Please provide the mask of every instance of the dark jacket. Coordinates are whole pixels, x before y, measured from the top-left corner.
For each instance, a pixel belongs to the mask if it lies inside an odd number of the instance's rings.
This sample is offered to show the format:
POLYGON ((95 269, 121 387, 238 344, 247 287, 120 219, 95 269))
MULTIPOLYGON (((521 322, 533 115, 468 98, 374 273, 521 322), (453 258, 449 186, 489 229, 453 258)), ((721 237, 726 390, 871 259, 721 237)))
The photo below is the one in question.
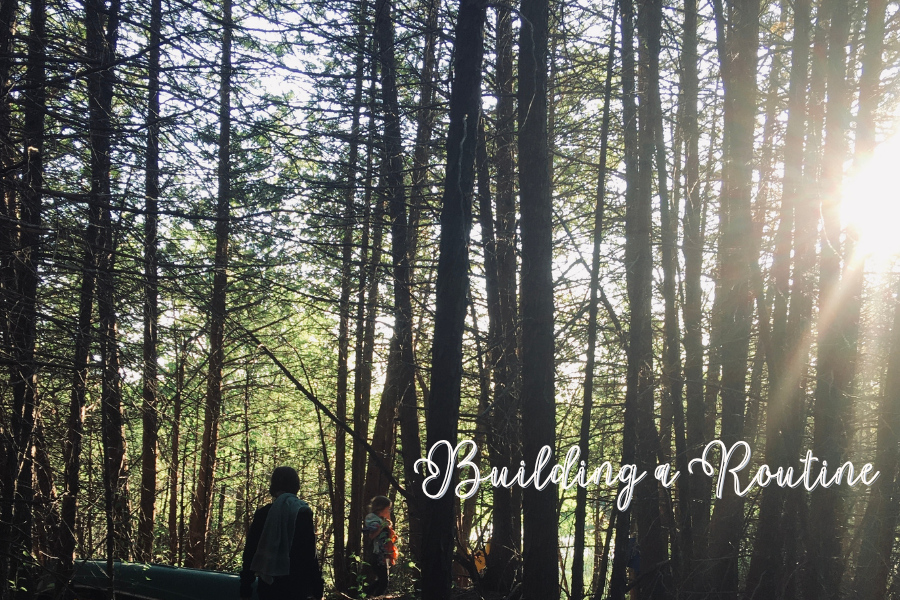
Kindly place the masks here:
MULTIPOLYGON (((324 589, 324 582, 316 555, 315 537, 312 510, 303 507, 298 514, 290 552, 290 573, 285 576, 275 577, 271 586, 260 579, 258 586, 258 595, 261 600, 305 600, 309 598, 321 599, 324 589)), ((269 504, 257 510, 254 515, 243 554, 242 569, 240 576, 240 597, 249 597, 256 573, 249 569, 257 549, 266 519, 272 506, 269 504)))

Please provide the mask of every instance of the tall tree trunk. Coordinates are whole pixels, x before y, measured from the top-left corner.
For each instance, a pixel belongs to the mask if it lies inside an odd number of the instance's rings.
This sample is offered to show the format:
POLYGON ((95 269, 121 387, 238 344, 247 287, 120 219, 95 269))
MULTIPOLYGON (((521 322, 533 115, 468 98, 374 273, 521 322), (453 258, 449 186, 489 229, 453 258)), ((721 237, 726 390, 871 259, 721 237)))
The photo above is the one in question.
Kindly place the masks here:
MULTIPOLYGON (((900 507, 897 496, 898 445, 900 441, 900 406, 896 394, 900 381, 900 311, 895 304, 890 358, 879 410, 876 449, 876 469, 883 474, 871 489, 862 525, 862 542, 856 564, 851 597, 855 600, 869 599, 880 600, 886 597, 892 550, 900 507)), ((867 7, 864 45, 854 155, 854 170, 864 168, 875 148, 875 113, 878 103, 878 91, 881 73, 886 4, 885 0, 873 0, 867 7)))
POLYGON ((96 281, 95 246, 97 219, 95 214, 96 204, 89 207, 90 214, 86 234, 85 254, 83 258, 73 362, 74 373, 67 422, 67 438, 64 450, 64 477, 65 489, 62 501, 61 553, 62 573, 66 580, 74 565, 78 519, 78 497, 80 490, 80 474, 84 432, 84 416, 91 336, 92 311, 96 281))
POLYGON ((187 566, 202 568, 206 565, 206 540, 211 510, 218 440, 218 430, 222 404, 223 368, 225 355, 224 344, 224 330, 226 315, 226 301, 231 189, 230 146, 231 112, 231 86, 232 0, 225 0, 222 7, 223 15, 222 50, 220 69, 219 111, 218 186, 215 233, 216 239, 212 296, 210 302, 210 348, 203 436, 200 451, 200 465, 195 493, 192 502, 189 529, 189 543, 187 566))
MULTIPOLYGON (((626 278, 630 311, 628 369, 626 379, 626 404, 634 408, 635 446, 636 463, 639 472, 652 472, 657 464, 659 442, 654 413, 652 302, 653 276, 652 237, 652 164, 657 144, 654 99, 654 84, 659 72, 659 41, 662 12, 661 1, 645 0, 639 6, 638 21, 639 45, 638 126, 635 189, 630 202, 626 199, 625 250, 627 269, 626 278)), ((644 598, 660 599, 666 597, 667 549, 666 535, 661 525, 659 487, 651 483, 635 490, 635 519, 637 526, 637 543, 641 551, 640 594, 644 598)))
MULTIPOLYGON (((372 439, 372 445, 382 462, 387 465, 393 465, 396 448, 396 431, 397 409, 396 384, 399 340, 392 337, 389 348, 389 360, 382 393, 375 421, 372 439)), ((389 481, 385 475, 376 465, 374 461, 370 458, 366 474, 364 495, 363 500, 367 502, 377 495, 388 495, 389 487, 389 481)))
MULTIPOLYGON (((793 96, 790 111, 798 116, 795 133, 786 138, 786 143, 793 143, 797 153, 784 155, 791 159, 791 165, 785 164, 784 193, 794 193, 794 261, 788 323, 788 337, 793 341, 782 380, 791 391, 785 421, 785 452, 788 466, 798 470, 806 424, 809 354, 813 339, 811 326, 815 293, 816 246, 820 213, 818 203, 818 178, 821 166, 822 134, 825 111, 825 70, 827 51, 827 32, 832 6, 831 0, 824 0, 818 4, 809 77, 809 88, 805 118, 801 118, 804 99, 801 92, 806 82, 797 81, 799 95, 793 96), (804 132, 806 136, 805 146, 801 143, 804 132), (802 149, 802 158, 796 155, 802 149)), ((784 598, 798 597, 802 582, 800 568, 802 548, 808 544, 808 504, 800 494, 786 494, 784 516, 782 521, 785 571, 777 585, 784 598)), ((795 4, 795 11, 804 11, 809 16, 812 2, 795 4)), ((807 49, 810 32, 797 29, 795 36, 807 36, 807 49)), ((795 23, 801 17, 795 15, 795 23)))
MULTIPOLYGON (((24 112, 23 149, 24 164, 20 194, 11 188, 4 189, 10 219, 9 234, 3 236, 3 244, 9 243, 10 256, 2 256, 4 272, 8 266, 13 276, 11 281, 4 276, 3 287, 6 300, 15 300, 3 310, 4 324, 10 328, 5 343, 10 349, 11 366, 9 384, 12 394, 11 441, 4 442, 7 466, 0 489, 5 499, 0 532, 3 536, 2 591, 5 598, 8 582, 19 579, 15 569, 24 555, 31 554, 34 518, 32 511, 35 494, 33 487, 34 459, 33 447, 37 404, 37 366, 35 358, 37 316, 36 303, 39 264, 41 259, 40 230, 44 167, 43 161, 45 94, 45 6, 41 0, 32 0, 24 90, 22 96, 24 112), (7 578, 7 563, 12 570, 7 578)), ((5 158, 18 155, 9 145, 7 115, 9 64, 4 64, 0 73, 2 124, 3 171, 10 167, 5 158)), ((33 586, 25 570, 21 583, 27 590, 33 586)), ((5 40, 0 40, 0 47, 5 53, 9 48, 5 40)), ((4 34, 12 34, 6 28, 7 23, 3 23, 4 34)), ((4 21, 15 17, 3 14, 4 21)))
MULTIPOLYGON (((722 259, 722 369, 721 392, 722 404, 721 439, 728 449, 742 438, 747 368, 752 311, 751 272, 753 241, 751 203, 754 128, 756 108, 756 60, 759 24, 759 0, 734 0, 729 3, 730 15, 724 55, 720 54, 725 94, 725 141, 723 175, 722 208, 725 218, 721 224, 724 255, 722 259)), ((709 566, 707 576, 707 589, 735 598, 738 588, 738 556, 743 518, 743 499, 729 491, 716 504, 710 528, 709 566)), ((717 27, 723 28, 721 11, 717 11, 717 27)))
MULTIPOLYGON (((528 291, 521 299, 522 331, 521 336, 522 384, 521 401, 524 461, 526 465, 534 465, 543 446, 551 448, 550 465, 554 460, 556 415, 554 345, 554 305, 552 269, 552 188, 548 128, 548 62, 549 0, 524 0, 521 4, 521 24, 519 40, 518 125, 519 178, 522 248, 521 287, 528 291)), ((557 488, 551 481, 542 491, 530 486, 523 490, 523 586, 529 599, 554 600, 559 599, 558 568, 558 522, 551 516, 556 514, 557 488)))
MULTIPOLYGON (((496 142, 494 158, 496 173, 496 209, 495 232, 498 303, 497 353, 494 374, 493 406, 490 413, 489 456, 491 467, 515 472, 515 458, 519 452, 519 406, 517 390, 517 286, 515 244, 516 233, 514 136, 515 112, 512 12, 508 6, 500 4, 497 8, 496 40, 497 52, 495 79, 497 100, 496 117, 496 142)), ((521 529, 515 526, 521 507, 513 490, 500 486, 492 489, 493 528, 484 584, 486 589, 505 592, 511 588, 515 576, 521 529)))
MULTIPOLYGON (((375 331, 384 225, 384 203, 379 195, 373 215, 372 207, 373 189, 373 172, 375 141, 375 103, 376 63, 372 61, 369 100, 369 118, 363 204, 364 208, 364 222, 361 245, 362 249, 357 306, 357 326, 355 347, 356 365, 354 377, 354 430, 362 435, 368 433, 375 331), (371 254, 368 255, 371 236, 371 254)), ((353 444, 351 471, 351 496, 346 554, 348 560, 353 554, 360 555, 361 543, 361 528, 364 516, 365 503, 374 495, 384 495, 388 488, 388 482, 374 462, 370 461, 368 468, 365 449, 358 444, 353 444), (370 485, 370 478, 379 483, 370 485)), ((389 437, 390 457, 385 452, 388 441, 380 445, 377 423, 373 437, 373 446, 384 464, 393 465, 393 411, 390 418, 391 433, 389 437)))
POLYGON ((375 38, 378 45, 378 59, 381 70, 381 87, 385 124, 384 137, 386 165, 383 178, 387 194, 391 220, 392 260, 394 279, 394 334, 398 339, 399 360, 396 365, 397 373, 396 383, 401 433, 402 453, 406 486, 411 492, 408 502, 410 552, 416 559, 419 555, 422 542, 422 515, 420 477, 415 471, 414 465, 421 455, 415 383, 415 359, 413 350, 411 289, 412 267, 410 254, 408 216, 403 180, 401 117, 398 100, 394 31, 391 0, 377 0, 375 7, 375 38))
MULTIPOLYGON (((797 465, 802 428, 796 417, 798 413, 796 403, 801 402, 804 393, 801 378, 808 356, 808 341, 795 323, 797 306, 808 291, 798 287, 805 277, 800 259, 808 254, 801 246, 800 232, 815 223, 803 224, 809 218, 801 212, 801 185, 804 150, 804 131, 806 119, 806 94, 809 60, 810 0, 795 1, 793 10, 794 33, 792 44, 788 105, 788 118, 785 140, 781 214, 773 263, 775 282, 775 310, 772 335, 772 347, 778 355, 771 362, 784 365, 779 373, 769 373, 770 391, 766 414, 766 463, 797 465), (797 226, 793 290, 789 288, 791 241, 795 222, 797 226), (785 322, 790 292, 791 319, 785 322)), ((785 490, 777 486, 768 486, 762 492, 759 522, 762 526, 758 528, 746 586, 748 598, 787 598, 786 566, 793 563, 788 554, 787 539, 794 536, 784 535, 784 531, 796 531, 798 517, 787 510, 785 490)))
MULTIPOLYGON (((470 299, 469 308, 476 345, 476 354, 478 371, 479 389, 478 415, 475 420, 475 428, 473 439, 478 449, 472 461, 479 473, 483 462, 486 435, 487 431, 486 416, 490 401, 491 383, 490 372, 485 363, 485 355, 491 356, 484 349, 474 304, 470 299)), ((477 494, 463 500, 461 508, 461 513, 458 519, 458 532, 457 537, 460 552, 468 558, 474 557, 469 543, 477 511, 479 498, 477 494)), ((482 173, 487 167, 487 156, 484 147, 484 133, 483 128, 479 136, 478 163, 478 192, 480 204, 485 193, 490 204, 489 180, 486 176, 482 185, 482 173)), ((471 582, 477 585, 479 580, 470 573, 471 582)))
MULTIPOLYGON (((107 562, 111 573, 113 559, 126 559, 129 555, 124 428, 121 404, 122 398, 114 294, 115 235, 112 224, 111 163, 112 107, 114 75, 113 69, 118 31, 119 0, 115 0, 107 7, 104 0, 91 0, 86 3, 86 42, 92 71, 88 76, 89 125, 91 142, 91 187, 89 201, 98 220, 95 254, 100 351, 102 365, 101 406, 107 536, 107 562)), ((114 585, 114 578, 110 577, 110 586, 114 585)))
MULTIPOLYGON (((601 256, 608 142, 614 59, 615 55, 615 30, 619 3, 615 3, 611 22, 610 39, 607 52, 606 77, 600 136, 601 143, 598 164, 598 176, 594 216, 588 328, 588 342, 583 395, 583 403, 579 437, 579 447, 582 453, 581 458, 586 464, 590 464, 590 448, 591 416, 593 405, 595 359, 598 329, 600 263, 601 256)), ((585 487, 578 486, 576 491, 575 528, 571 589, 571 600, 581 600, 584 595, 584 555, 587 497, 587 491, 585 487)))
POLYGON ((145 278, 143 360, 142 452, 140 514, 137 545, 138 561, 149 562, 153 559, 153 537, 157 483, 158 429, 158 321, 157 227, 158 217, 158 200, 160 192, 159 175, 159 130, 160 107, 159 88, 161 17, 161 0, 151 0, 151 10, 148 85, 148 97, 146 165, 146 181, 145 185, 146 209, 144 233, 144 266, 145 278))
MULTIPOLYGON (((677 190, 670 201, 668 189, 668 178, 662 109, 659 86, 659 41, 661 33, 661 5, 653 8, 656 14, 651 14, 650 40, 649 47, 650 52, 649 93, 652 135, 654 142, 656 169, 658 180, 657 188, 660 196, 661 232, 661 256, 664 279, 663 284, 664 305, 663 406, 669 406, 674 432, 676 469, 682 473, 687 473, 688 465, 683 397, 684 383, 682 371, 680 340, 680 327, 676 303, 678 262, 677 251, 679 201, 677 190)), ((679 490, 678 533, 672 532, 673 547, 672 554, 680 578, 683 571, 683 563, 690 562, 692 555, 692 540, 689 514, 691 501, 690 490, 679 490)), ((662 492, 665 503, 670 503, 667 492, 662 492)), ((661 451, 665 457, 669 450, 668 445, 661 451)), ((667 568, 662 572, 669 575, 672 571, 667 568)), ((678 181, 676 176, 673 182, 677 189, 678 181)), ((677 147, 679 141, 672 140, 677 147)))
MULTIPOLYGON (((352 283, 353 233, 355 229, 355 199, 357 191, 357 166, 361 133, 360 128, 365 68, 366 22, 368 2, 364 0, 360 5, 357 19, 356 52, 350 140, 347 163, 346 187, 344 193, 344 207, 342 249, 341 292, 339 303, 338 365, 336 399, 336 415, 342 421, 347 421, 347 409, 349 370, 350 319, 352 283)), ((342 427, 336 427, 334 480, 335 484, 335 496, 333 504, 334 540, 334 578, 343 591, 347 583, 347 566, 345 553, 346 465, 346 433, 342 427)), ((360 515, 352 514, 351 528, 355 528, 360 515)), ((359 431, 364 437, 367 432, 359 431)))
MULTIPOLYGON (((442 202, 440 244, 436 289, 435 328, 432 351, 432 366, 427 421, 428 449, 443 440, 456 447, 462 374, 462 346, 469 287, 468 243, 472 217, 471 206, 475 174, 476 148, 481 109, 481 71, 484 51, 483 34, 487 6, 474 0, 464 0, 460 6, 455 33, 453 61, 456 66, 451 90, 446 172, 442 202)), ((452 579, 451 566, 455 543, 454 493, 428 501, 423 550, 423 597, 427 600, 450 598, 452 579)), ((447 464, 439 457, 448 455, 446 451, 438 454, 438 464, 447 464)))
MULTIPOLYGON (((636 464, 636 396, 637 370, 634 358, 636 339, 639 329, 634 327, 636 306, 632 303, 632 289, 634 278, 634 235, 632 231, 634 224, 634 210, 638 170, 637 159, 637 117, 635 105, 634 8, 632 0, 620 0, 622 39, 622 71, 623 119, 624 125, 623 138, 624 144, 623 161, 625 166, 626 242, 626 264, 631 265, 626 274, 629 300, 632 315, 629 330, 627 354, 626 390, 622 439, 622 465, 636 464)), ((630 558, 631 514, 630 510, 620 511, 616 508, 615 544, 609 596, 610 600, 623 600, 628 585, 626 568, 630 558)), ((619 484, 620 493, 624 483, 619 484)))
MULTIPOLYGON (((685 203, 683 248, 684 264, 684 300, 682 312, 684 321, 683 343, 685 354, 684 370, 686 413, 686 442, 688 458, 698 458, 706 442, 703 364, 703 325, 702 304, 703 292, 701 282, 704 240, 701 234, 704 206, 701 197, 699 165, 698 80, 697 29, 698 25, 697 0, 684 0, 684 31, 681 74, 683 129, 685 141, 685 203)), ((680 482, 679 494, 691 499, 688 514, 683 516, 683 527, 689 527, 690 541, 685 539, 683 546, 684 555, 683 566, 685 574, 684 583, 687 590, 698 590, 696 560, 702 559, 706 553, 706 528, 708 521, 708 506, 700 499, 709 497, 707 482, 698 477, 688 477, 680 482)))
MULTIPOLYGON (((13 45, 18 13, 18 0, 9 0, 0 4, 0 171, 0 214, 5 217, 0 225, 0 291, 0 313, 2 342, 7 346, 11 341, 8 325, 12 306, 8 299, 15 297, 16 287, 14 270, 13 249, 17 244, 17 233, 13 224, 15 219, 15 166, 17 152, 12 137, 11 71, 14 63, 13 45)), ((0 599, 5 600, 10 596, 10 581, 15 569, 13 557, 19 554, 13 551, 13 502, 1 502, 0 507, 0 599)), ((0 498, 14 498, 19 465, 15 434, 5 429, 0 436, 0 498)))
MULTIPOLYGON (((846 81, 846 48, 850 25, 850 4, 845 0, 834 0, 829 33, 826 76, 827 96, 825 111, 825 140, 820 183, 821 210, 823 226, 820 260, 818 341, 817 350, 813 453, 823 462, 838 466, 845 457, 848 441, 847 420, 848 416, 847 395, 851 379, 848 368, 853 358, 847 345, 845 326, 852 310, 846 281, 841 282, 841 232, 839 210, 843 165, 847 152, 845 137, 849 124, 850 106, 846 81)), ((809 565, 806 591, 820 598, 837 598, 844 569, 841 538, 844 527, 843 493, 839 485, 819 490, 810 496, 810 520, 816 525, 810 528, 809 565)))

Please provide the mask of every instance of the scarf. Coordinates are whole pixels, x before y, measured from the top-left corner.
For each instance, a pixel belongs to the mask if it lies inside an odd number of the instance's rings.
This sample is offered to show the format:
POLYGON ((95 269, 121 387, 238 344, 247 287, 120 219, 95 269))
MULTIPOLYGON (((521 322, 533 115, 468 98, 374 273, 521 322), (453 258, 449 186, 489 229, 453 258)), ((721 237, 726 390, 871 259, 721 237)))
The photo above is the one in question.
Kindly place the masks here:
POLYGON ((283 493, 274 501, 266 519, 256 552, 251 563, 250 567, 266 584, 271 584, 274 577, 288 575, 290 571, 290 552, 298 513, 302 509, 308 509, 308 505, 293 494, 283 493))

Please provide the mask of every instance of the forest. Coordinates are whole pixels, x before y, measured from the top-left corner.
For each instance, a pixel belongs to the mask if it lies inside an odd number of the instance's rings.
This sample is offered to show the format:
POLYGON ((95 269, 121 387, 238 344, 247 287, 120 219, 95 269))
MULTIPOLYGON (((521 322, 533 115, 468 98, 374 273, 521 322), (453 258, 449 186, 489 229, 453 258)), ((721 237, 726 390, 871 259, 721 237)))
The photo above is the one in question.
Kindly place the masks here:
POLYGON ((884 0, 218 0, 1 0, 0 16, 0 600, 37 599, 42 581, 55 581, 53 598, 73 598, 66 584, 84 560, 150 563, 237 573, 255 510, 269 503, 273 468, 289 465, 300 473, 300 498, 312 508, 316 550, 329 598, 363 598, 372 545, 362 529, 371 498, 390 497, 400 559, 390 570, 389 598, 484 600, 878 600, 900 596, 900 134, 900 4, 884 0), (583 460, 582 484, 570 485, 583 460))

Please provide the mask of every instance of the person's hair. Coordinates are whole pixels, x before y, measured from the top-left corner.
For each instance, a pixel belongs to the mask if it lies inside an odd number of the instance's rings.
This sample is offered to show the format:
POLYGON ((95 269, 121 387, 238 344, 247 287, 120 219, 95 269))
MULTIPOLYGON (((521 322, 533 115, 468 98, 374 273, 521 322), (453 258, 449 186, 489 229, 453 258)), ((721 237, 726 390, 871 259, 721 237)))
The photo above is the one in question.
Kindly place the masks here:
POLYGON ((294 494, 298 493, 300 488, 300 483, 299 476, 296 470, 288 466, 281 466, 274 469, 271 478, 271 482, 269 488, 269 493, 274 496, 276 493, 283 492, 294 494))
POLYGON ((372 498, 370 505, 370 512, 375 513, 379 513, 384 509, 390 507, 392 504, 391 500, 385 496, 378 495, 372 498))

